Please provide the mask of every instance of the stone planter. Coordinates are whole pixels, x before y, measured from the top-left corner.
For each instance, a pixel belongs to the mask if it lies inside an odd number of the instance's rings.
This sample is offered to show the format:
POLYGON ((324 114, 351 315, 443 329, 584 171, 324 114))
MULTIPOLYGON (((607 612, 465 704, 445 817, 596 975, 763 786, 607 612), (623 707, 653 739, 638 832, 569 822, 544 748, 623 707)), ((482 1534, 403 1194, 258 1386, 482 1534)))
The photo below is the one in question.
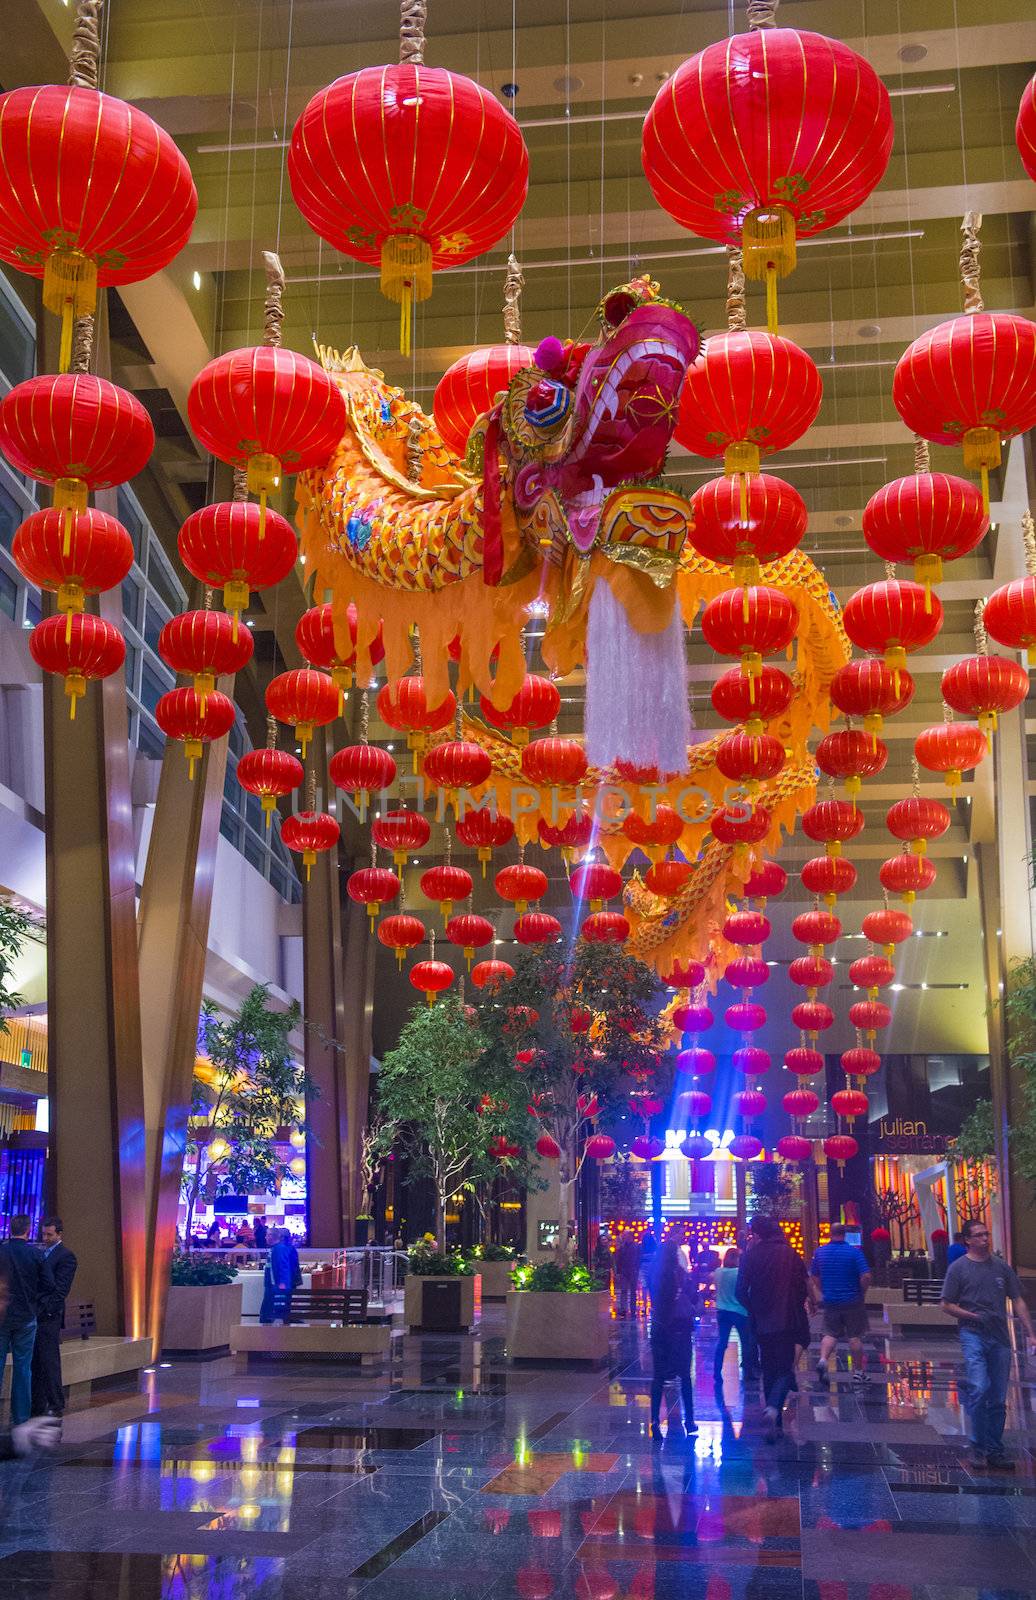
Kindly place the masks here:
POLYGON ((577 1361, 599 1364, 606 1360, 609 1352, 608 1295, 605 1291, 584 1294, 540 1293, 511 1290, 506 1297, 506 1340, 508 1356, 516 1360, 554 1360, 577 1361))
POLYGON ((483 1260, 480 1264, 479 1270, 482 1282, 482 1301, 505 1301, 508 1294, 512 1290, 511 1276, 517 1264, 515 1260, 483 1260))
POLYGON ((234 1282, 224 1285, 192 1286, 170 1286, 163 1337, 163 1354, 178 1355, 189 1358, 208 1358, 229 1352, 232 1332, 241 1323, 242 1287, 240 1283, 234 1282))
POLYGON ((477 1274, 470 1276, 430 1276, 407 1274, 404 1281, 404 1321, 408 1331, 467 1332, 480 1314, 481 1304, 481 1277, 477 1274))

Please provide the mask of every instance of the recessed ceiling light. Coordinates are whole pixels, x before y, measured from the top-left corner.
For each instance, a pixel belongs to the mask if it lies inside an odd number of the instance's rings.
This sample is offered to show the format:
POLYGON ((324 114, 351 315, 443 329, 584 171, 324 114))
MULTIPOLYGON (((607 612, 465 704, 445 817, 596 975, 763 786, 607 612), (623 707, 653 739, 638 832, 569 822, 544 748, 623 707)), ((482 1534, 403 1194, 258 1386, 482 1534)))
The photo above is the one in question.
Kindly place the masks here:
POLYGON ((916 63, 926 59, 928 52, 927 47, 919 43, 913 43, 901 46, 897 53, 899 59, 905 63, 916 63))
POLYGON ((901 983, 894 983, 890 985, 892 992, 900 992, 904 989, 904 985, 901 983))
POLYGON ((881 335, 881 326, 875 323, 867 323, 862 325, 858 329, 858 334, 861 338, 872 339, 881 335))
POLYGON ((584 87, 584 80, 576 74, 563 74, 554 80, 553 87, 559 94, 568 95, 576 93, 584 87))
POLYGON ((196 291, 200 291, 202 284, 201 273, 196 270, 192 274, 192 280, 193 286, 196 291))
POLYGON ((843 514, 835 517, 835 526, 842 528, 851 528, 853 525, 853 519, 851 515, 843 514))

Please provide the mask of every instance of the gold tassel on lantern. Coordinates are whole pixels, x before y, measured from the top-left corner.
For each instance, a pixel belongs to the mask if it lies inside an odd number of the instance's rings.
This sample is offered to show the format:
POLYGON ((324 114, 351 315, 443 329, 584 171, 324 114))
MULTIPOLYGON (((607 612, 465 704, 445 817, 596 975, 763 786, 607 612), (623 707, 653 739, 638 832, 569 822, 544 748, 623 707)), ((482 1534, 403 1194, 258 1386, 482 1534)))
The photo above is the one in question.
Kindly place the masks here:
POLYGON ((281 481, 281 461, 275 456, 265 452, 259 452, 249 457, 246 470, 246 482, 248 492, 259 495, 260 516, 258 537, 261 541, 264 537, 268 494, 278 491, 281 481))
POLYGON ((44 308, 61 317, 61 330, 59 354, 59 372, 66 373, 71 363, 74 325, 76 319, 91 314, 95 310, 97 290, 97 264, 90 258, 78 250, 57 249, 47 258, 44 267, 42 297, 44 308))
POLYGON ((432 289, 432 254, 430 246, 416 234, 404 233, 389 236, 382 247, 380 286, 382 294, 388 299, 400 304, 400 352, 408 356, 411 351, 412 309, 414 304, 429 299, 432 289))
POLYGON ((766 283, 767 323, 768 332, 775 335, 778 331, 777 280, 790 274, 796 266, 796 236, 795 217, 786 207, 778 205, 748 212, 742 227, 743 268, 746 278, 766 283))

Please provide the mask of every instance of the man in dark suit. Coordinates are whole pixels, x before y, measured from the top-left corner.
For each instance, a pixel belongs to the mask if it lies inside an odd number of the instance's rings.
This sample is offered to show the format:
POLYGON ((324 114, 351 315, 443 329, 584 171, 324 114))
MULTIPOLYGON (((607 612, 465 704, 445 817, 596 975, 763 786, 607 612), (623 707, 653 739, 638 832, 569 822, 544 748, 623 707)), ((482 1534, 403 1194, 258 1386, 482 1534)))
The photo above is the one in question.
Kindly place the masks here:
POLYGON ((9 1239, 0 1242, 0 1274, 6 1282, 9 1296, 3 1320, 0 1324, 0 1376, 9 1350, 12 1356, 11 1421, 15 1428, 29 1419, 31 1412, 31 1382, 32 1358, 39 1312, 54 1293, 55 1287, 50 1267, 40 1251, 28 1241, 29 1217, 21 1215, 11 1217, 9 1239))
POLYGON ((64 1324, 65 1304, 77 1270, 77 1256, 63 1244, 63 1224, 61 1218, 51 1214, 42 1221, 41 1240, 43 1253, 53 1279, 54 1289, 45 1299, 40 1308, 32 1360, 32 1415, 60 1416, 65 1408, 61 1368, 60 1334, 64 1324))

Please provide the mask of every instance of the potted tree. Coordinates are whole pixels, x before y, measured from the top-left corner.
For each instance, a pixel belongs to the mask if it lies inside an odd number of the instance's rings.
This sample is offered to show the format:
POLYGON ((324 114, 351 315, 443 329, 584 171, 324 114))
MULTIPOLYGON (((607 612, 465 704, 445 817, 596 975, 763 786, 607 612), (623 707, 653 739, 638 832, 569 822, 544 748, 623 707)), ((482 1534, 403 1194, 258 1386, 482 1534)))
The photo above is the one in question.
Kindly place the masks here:
POLYGON ((179 1261, 174 1270, 162 1343, 168 1353, 212 1354, 229 1347, 229 1330, 240 1322, 242 1287, 232 1269, 229 1277, 211 1273, 214 1262, 202 1263, 191 1250, 193 1218, 200 1199, 215 1200, 225 1195, 273 1193, 292 1162, 301 1158, 284 1154, 283 1138, 301 1130, 299 1110, 307 1095, 305 1073, 295 1060, 288 1039, 300 1016, 297 1005, 282 1013, 270 1009, 267 987, 256 985, 236 1013, 226 1016, 206 1002, 199 1023, 199 1051, 195 1066, 191 1111, 185 1141, 182 1192, 186 1205, 185 1248, 194 1265, 179 1261))
POLYGON ((609 1349, 609 1326, 606 1316, 609 1295, 581 1262, 573 1261, 564 1265, 551 1261, 517 1267, 512 1276, 514 1286, 507 1296, 506 1344, 510 1358, 517 1361, 561 1360, 587 1362, 597 1365, 607 1360, 609 1349))

